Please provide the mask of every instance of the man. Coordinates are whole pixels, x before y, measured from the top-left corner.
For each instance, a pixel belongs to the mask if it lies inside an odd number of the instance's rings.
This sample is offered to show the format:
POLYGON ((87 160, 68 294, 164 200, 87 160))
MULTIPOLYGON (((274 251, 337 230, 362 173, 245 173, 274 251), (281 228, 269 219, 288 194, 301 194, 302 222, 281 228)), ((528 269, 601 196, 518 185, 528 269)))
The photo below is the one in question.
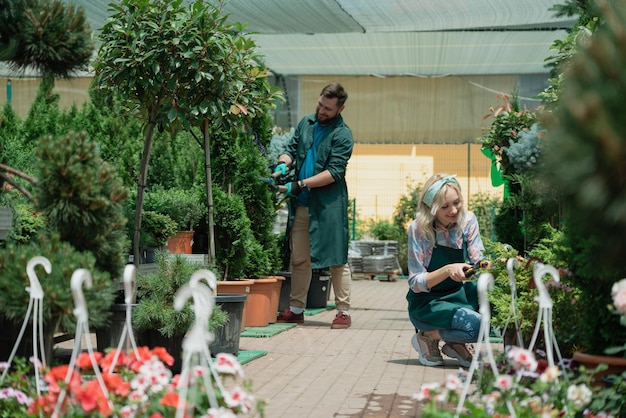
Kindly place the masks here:
POLYGON ((331 325, 332 329, 344 329, 351 326, 351 318, 349 313, 351 272, 347 263, 348 245, 348 195, 345 177, 346 167, 353 150, 353 140, 350 128, 344 123, 341 113, 348 97, 347 93, 339 83, 331 83, 322 89, 315 113, 304 117, 299 123, 292 139, 279 157, 275 172, 280 171, 285 174, 289 166, 294 166, 296 181, 286 184, 284 190, 290 199, 287 231, 291 253, 291 284, 290 307, 278 315, 277 322, 303 323, 307 295, 312 275, 312 269, 330 269, 337 311, 336 316, 331 325))

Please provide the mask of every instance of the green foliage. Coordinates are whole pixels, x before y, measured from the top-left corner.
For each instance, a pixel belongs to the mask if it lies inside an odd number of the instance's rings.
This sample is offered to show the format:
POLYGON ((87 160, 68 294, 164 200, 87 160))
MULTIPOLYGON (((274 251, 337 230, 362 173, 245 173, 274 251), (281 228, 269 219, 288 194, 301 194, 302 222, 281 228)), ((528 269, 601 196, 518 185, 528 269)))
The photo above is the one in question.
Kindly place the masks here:
POLYGON ((511 294, 509 277, 506 267, 509 258, 517 258, 519 267, 514 272, 517 295, 516 309, 515 314, 520 322, 520 328, 526 345, 530 340, 536 324, 538 309, 536 298, 538 296, 533 277, 533 269, 538 261, 555 267, 561 272, 559 282, 544 278, 544 282, 553 302, 553 328, 562 353, 568 357, 578 344, 583 327, 578 326, 578 322, 570 319, 577 316, 582 307, 579 301, 581 293, 576 287, 575 278, 568 274, 562 254, 569 250, 564 242, 564 233, 544 225, 546 229, 545 237, 527 254, 527 258, 522 258, 515 249, 502 243, 484 240, 486 257, 492 263, 489 271, 494 277, 494 288, 489 295, 492 308, 491 324, 502 331, 505 327, 509 330, 513 330, 513 318, 511 310, 511 294))
POLYGON ((401 197, 395 209, 393 219, 394 224, 397 225, 400 230, 404 231, 402 237, 398 239, 398 260, 404 272, 408 272, 408 245, 407 234, 406 232, 410 223, 415 217, 420 194, 421 194, 422 184, 419 184, 415 187, 408 186, 408 194, 401 196, 401 197))
MULTIPOLYGON (((207 268, 193 263, 179 255, 170 255, 165 251, 158 251, 156 257, 158 272, 137 276, 137 286, 138 304, 133 310, 133 324, 140 330, 156 329, 164 336, 170 338, 175 335, 185 334, 193 322, 194 314, 189 301, 183 310, 177 311, 174 307, 174 301, 177 291, 184 285, 188 283, 193 273, 202 268, 207 268)), ((228 315, 215 305, 210 322, 210 329, 213 330, 225 323, 228 315)))
POLYGON ((37 395, 34 379, 34 372, 32 364, 22 357, 15 357, 13 361, 11 370, 2 382, 2 386, 3 396, 0 397, 0 418, 24 418, 28 417, 27 410, 27 400, 32 401, 37 395), (11 388, 11 393, 6 389, 11 388), (20 391, 19 395, 16 391, 20 391))
MULTIPOLYGON (((193 134, 204 147, 206 154, 223 158, 222 168, 228 159, 234 168, 240 163, 238 154, 229 151, 225 143, 220 147, 226 153, 212 152, 209 139, 221 136, 231 140, 241 134, 242 122, 251 127, 261 146, 269 145, 267 117, 275 99, 280 96, 278 88, 269 85, 267 80, 268 72, 256 50, 255 42, 243 30, 243 25, 226 23, 227 16, 223 15, 220 7, 198 0, 190 4, 175 0, 162 0, 138 3, 131 0, 122 0, 119 4, 113 5, 111 19, 100 31, 101 45, 94 67, 96 73, 94 84, 107 97, 118 95, 125 100, 122 105, 146 123, 143 155, 137 184, 139 189, 136 219, 140 220, 153 132, 155 128, 173 133, 184 130, 193 134), (199 128, 201 135, 195 135, 199 128)), ((206 161, 206 177, 207 199, 211 205, 213 161, 206 161)), ((275 242, 269 238, 269 232, 257 233, 256 237, 263 246, 275 242)), ((267 224, 268 214, 261 214, 255 222, 261 232, 267 224)), ((253 210, 254 205, 246 205, 247 209, 253 210)), ((267 199, 260 199, 261 206, 267 199)), ((257 176, 256 184, 261 187, 257 176)))
POLYGON ((77 134, 71 133, 66 136, 56 139, 49 137, 45 139, 39 152, 41 162, 37 198, 37 209, 46 216, 51 226, 60 232, 61 239, 68 242, 81 251, 91 251, 96 258, 98 270, 109 272, 111 277, 117 278, 124 264, 125 240, 125 219, 123 211, 123 202, 127 195, 127 190, 123 188, 115 170, 99 156, 96 144, 88 139, 85 133, 77 134))
POLYGON ((563 4, 556 4, 550 9, 556 11, 555 17, 566 17, 577 16, 577 23, 572 27, 566 29, 566 34, 564 38, 555 40, 549 49, 556 51, 554 55, 546 58, 546 67, 550 68, 550 80, 551 84, 539 95, 548 106, 556 104, 561 93, 563 81, 563 73, 571 59, 575 56, 578 46, 585 42, 589 37, 595 28, 598 19, 597 12, 592 6, 591 0, 565 0, 563 4))
POLYGON ((36 150, 43 136, 48 135, 56 136, 66 132, 63 127, 62 114, 58 104, 60 99, 59 95, 52 92, 54 85, 54 81, 43 77, 40 83, 35 100, 32 105, 25 120, 24 120, 20 134, 21 138, 16 138, 16 145, 21 147, 22 153, 21 158, 14 167, 28 173, 32 173, 32 161, 36 154, 36 150))
POLYGON ((154 189, 147 192, 144 207, 145 210, 149 210, 169 216, 177 224, 177 230, 194 230, 202 216, 206 214, 207 210, 203 198, 203 192, 199 187, 187 190, 177 188, 166 190, 156 186, 154 189))
POLYGON ((284 131, 279 128, 274 128, 270 144, 268 148, 268 152, 267 157, 269 166, 273 167, 278 163, 278 158, 285 150, 286 146, 293 136, 295 130, 292 126, 289 131, 284 131))
POLYGON ((368 227, 369 233, 374 239, 381 240, 395 240, 397 241, 400 236, 406 236, 406 231, 399 228, 397 224, 393 224, 390 220, 382 220, 377 222, 373 221, 370 221, 368 227))
POLYGON ((148 175, 148 184, 158 185, 166 189, 180 188, 187 189, 193 186, 205 183, 204 168, 204 152, 202 146, 187 132, 181 132, 175 135, 165 132, 155 134, 151 160, 151 169, 148 175))
POLYGON ((494 118, 489 131, 479 139, 483 148, 490 149, 497 158, 499 164, 503 175, 508 176, 518 174, 509 159, 506 148, 516 143, 519 139, 518 135, 521 131, 530 129, 537 120, 536 113, 528 109, 520 109, 518 101, 515 95, 511 101, 507 95, 497 96, 503 102, 499 105, 490 109, 494 118))
POLYGON ((152 211, 144 211, 141 227, 142 231, 141 238, 142 242, 140 246, 142 248, 157 248, 165 246, 168 239, 176 235, 178 228, 178 224, 167 215, 152 211))
POLYGON ((81 69, 86 69, 93 52, 93 45, 91 41, 91 30, 87 22, 83 8, 57 0, 30 0, 17 6, 24 8, 6 16, 0 14, 0 25, 5 28, 7 37, 10 41, 10 51, 4 59, 8 61, 10 66, 19 71, 31 66, 43 74, 50 77, 67 77, 81 69), (15 21, 5 21, 4 18, 15 18, 15 21))
POLYGON ((494 222, 501 204, 501 199, 492 195, 485 193, 477 193, 469 196, 469 201, 467 206, 476 216, 479 224, 479 228, 482 236, 489 238, 493 240, 495 236, 494 222))
POLYGON ((48 275, 39 267, 36 272, 44 292, 43 307, 43 316, 46 326, 53 327, 60 323, 63 330, 72 331, 75 325, 75 318, 72 313, 74 303, 70 288, 71 275, 79 268, 87 269, 92 274, 93 284, 91 289, 83 289, 89 313, 90 326, 94 328, 105 325, 109 314, 108 310, 114 299, 114 295, 109 274, 97 269, 95 257, 88 251, 79 252, 68 243, 62 241, 58 235, 39 235, 37 242, 29 245, 8 244, 5 249, 0 249, 0 267, 3 279, 0 283, 0 313, 17 324, 24 320, 30 297, 24 289, 30 285, 26 270, 27 261, 36 256, 43 256, 51 260, 52 272, 48 275))
POLYGON ((32 203, 28 202, 23 202, 21 203, 17 203, 12 206, 13 210, 13 227, 8 236, 8 241, 18 244, 27 244, 40 233, 44 232, 48 224, 46 217, 41 213, 36 211, 32 203))
POLYGON ((626 242, 623 238, 626 233, 626 190, 624 183, 626 168, 623 162, 626 157, 626 128, 622 117, 626 94, 626 52, 623 47, 622 35, 626 27, 626 1, 597 1, 600 19, 591 38, 579 47, 565 70, 561 94, 552 112, 544 116, 544 124, 548 129, 545 167, 541 175, 546 184, 559 191, 566 211, 564 223, 566 243, 571 250, 566 262, 576 278, 577 287, 582 291, 580 317, 589 331, 579 343, 593 353, 601 353, 605 347, 623 344, 626 332, 607 310, 612 283, 626 276, 626 242))
POLYGON ((245 216, 241 216, 246 211, 241 197, 237 195, 228 195, 216 186, 213 191, 215 210, 215 228, 216 256, 217 266, 221 274, 222 279, 233 279, 245 277, 245 267, 248 263, 248 254, 247 249, 250 245, 250 242, 254 239, 250 227, 250 220, 245 216))
POLYGON ((139 166, 139 158, 142 147, 142 127, 140 122, 122 109, 118 100, 114 100, 110 103, 99 101, 97 95, 91 94, 91 101, 87 102, 80 108, 72 107, 64 117, 64 127, 67 132, 72 131, 78 132, 85 131, 91 140, 97 143, 101 157, 115 168, 125 187, 130 188, 136 185, 139 166))

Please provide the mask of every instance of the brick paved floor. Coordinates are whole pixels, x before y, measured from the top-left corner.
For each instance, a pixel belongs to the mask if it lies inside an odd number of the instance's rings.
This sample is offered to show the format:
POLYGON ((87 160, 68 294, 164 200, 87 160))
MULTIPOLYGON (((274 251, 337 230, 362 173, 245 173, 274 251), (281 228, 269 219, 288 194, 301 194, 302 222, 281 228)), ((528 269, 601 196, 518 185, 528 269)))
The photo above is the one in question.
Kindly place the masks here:
MULTIPOLYGON (((305 323, 269 338, 241 338, 240 348, 244 350, 267 350, 268 354, 245 365, 246 378, 252 379, 255 395, 267 401, 266 418, 293 417, 303 418, 410 417, 419 416, 418 405, 411 398, 423 383, 443 381, 448 373, 456 374, 459 366, 457 360, 444 358, 444 367, 425 367, 419 364, 416 353, 410 343, 414 330, 407 317, 405 296, 407 289, 407 280, 391 281, 366 280, 352 280, 352 327, 345 330, 331 330, 330 324, 335 314, 333 310, 305 317, 305 323)), ((331 293, 331 303, 335 299, 331 293)))

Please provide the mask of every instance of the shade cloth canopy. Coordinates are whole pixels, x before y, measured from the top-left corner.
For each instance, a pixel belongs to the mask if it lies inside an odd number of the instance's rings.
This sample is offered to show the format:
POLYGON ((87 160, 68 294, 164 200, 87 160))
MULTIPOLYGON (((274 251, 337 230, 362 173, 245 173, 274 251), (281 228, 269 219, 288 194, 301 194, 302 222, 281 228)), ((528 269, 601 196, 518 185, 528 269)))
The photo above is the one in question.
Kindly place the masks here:
MULTIPOLYGON (((565 29, 575 24, 575 17, 555 18, 555 12, 550 10, 557 2, 550 0, 505 1, 500 0, 229 0, 223 10, 230 15, 227 21, 245 23, 256 41, 268 67, 277 74, 290 75, 367 75, 390 76, 404 75, 429 76, 492 74, 523 74, 546 73, 545 59, 551 55, 550 47, 555 40, 565 38, 565 29)), ((93 29, 97 30, 103 26, 108 15, 108 2, 92 0, 67 0, 84 8, 93 29)))

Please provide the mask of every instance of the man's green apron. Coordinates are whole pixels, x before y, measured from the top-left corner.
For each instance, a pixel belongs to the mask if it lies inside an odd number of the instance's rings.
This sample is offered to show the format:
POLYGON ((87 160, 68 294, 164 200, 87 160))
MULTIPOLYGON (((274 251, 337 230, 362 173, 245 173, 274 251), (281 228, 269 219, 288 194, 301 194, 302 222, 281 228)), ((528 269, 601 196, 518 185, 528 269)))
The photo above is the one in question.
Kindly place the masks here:
MULTIPOLYGON (((453 317, 457 310, 463 307, 474 310, 478 310, 478 302, 476 282, 467 281, 463 283, 455 281, 448 277, 443 281, 432 288, 430 292, 424 292, 416 293, 409 289, 406 298, 409 304, 409 315, 420 321, 442 329, 450 328, 453 317)), ((435 246, 427 271, 432 272, 446 265, 454 263, 465 263, 467 259, 467 246, 464 240, 462 249, 457 249, 441 246, 435 246)))

